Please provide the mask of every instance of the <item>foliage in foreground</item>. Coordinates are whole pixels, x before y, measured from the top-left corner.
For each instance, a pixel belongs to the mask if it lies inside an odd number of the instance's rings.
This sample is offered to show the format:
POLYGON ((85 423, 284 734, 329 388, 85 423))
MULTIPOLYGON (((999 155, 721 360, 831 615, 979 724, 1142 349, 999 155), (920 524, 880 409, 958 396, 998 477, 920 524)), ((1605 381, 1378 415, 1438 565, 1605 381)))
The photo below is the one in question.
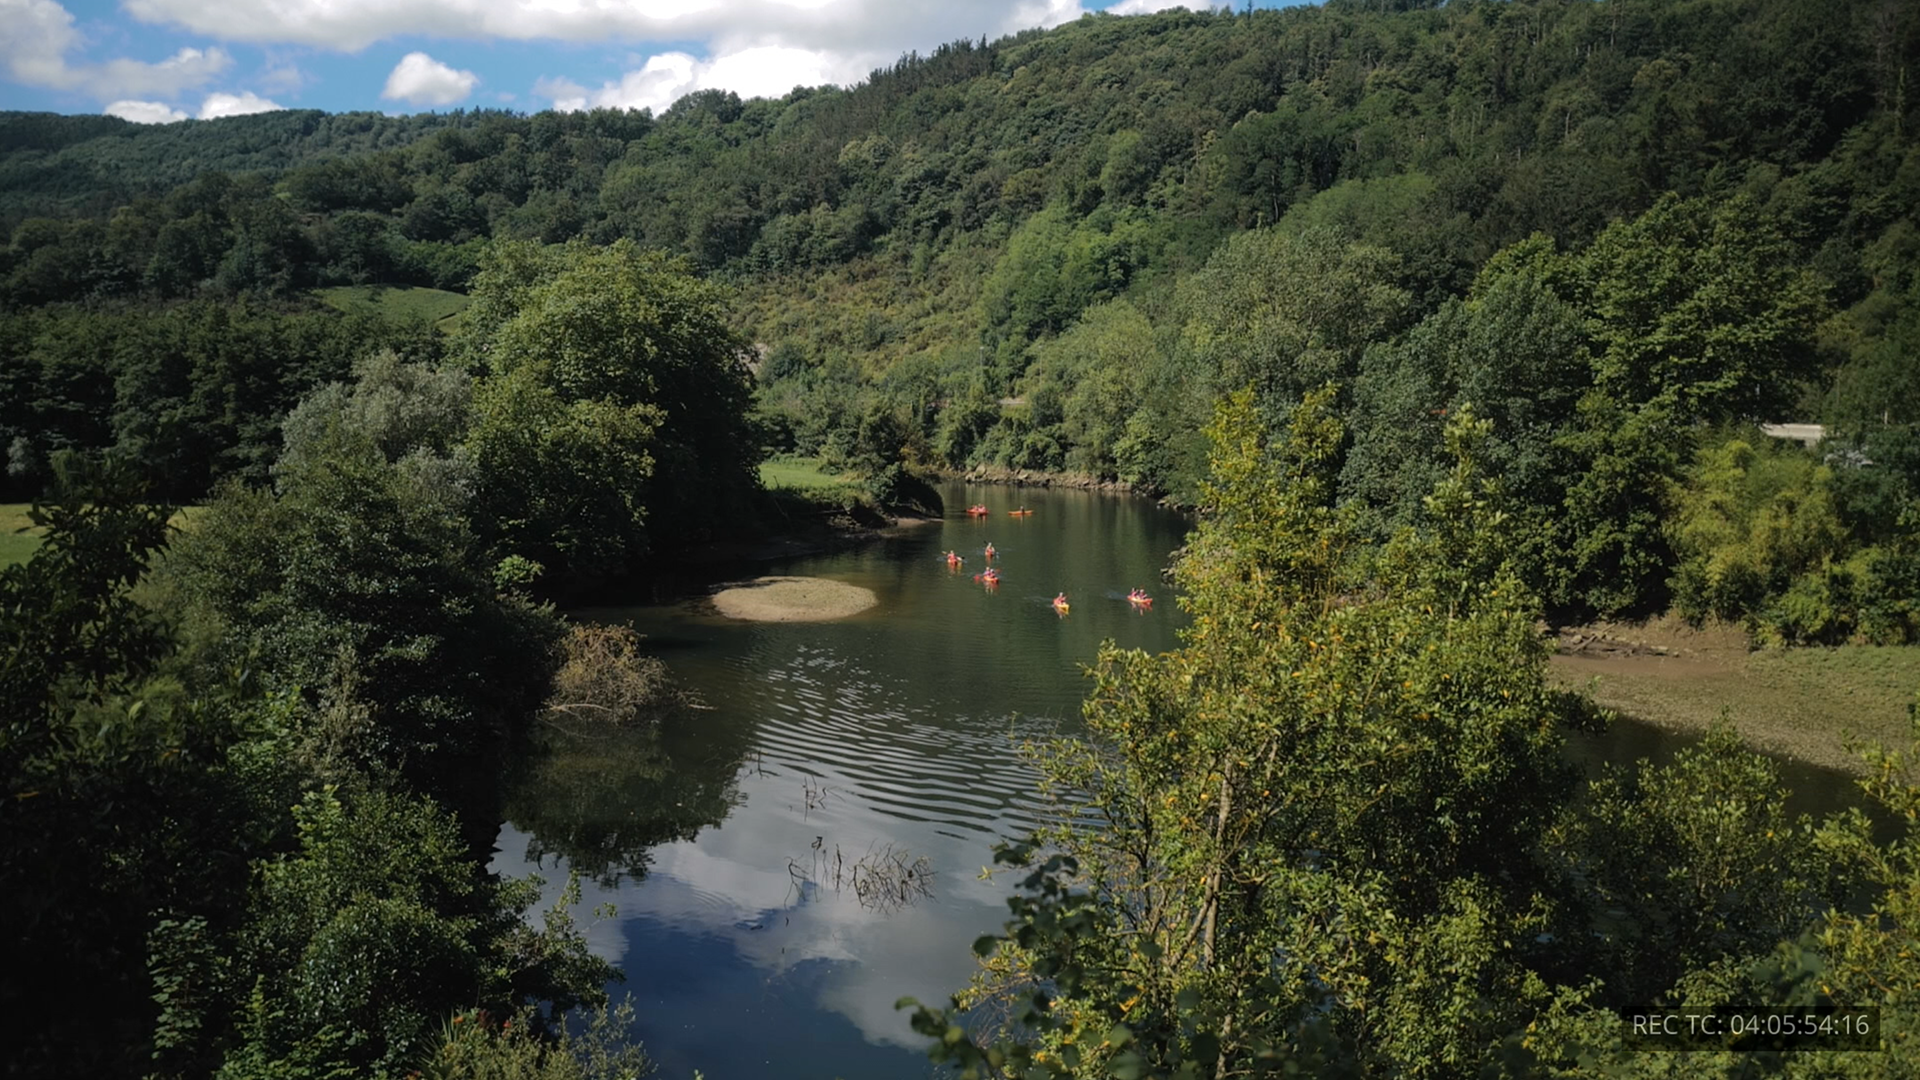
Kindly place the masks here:
POLYGON ((442 1017, 477 1004, 505 1014, 534 1001, 564 1007, 598 998, 612 970, 589 954, 562 901, 538 930, 522 919, 540 895, 533 882, 493 880, 475 860, 466 821, 422 792, 469 804, 489 801, 490 774, 468 770, 454 783, 450 762, 494 759, 509 718, 492 710, 543 687, 542 615, 507 597, 445 547, 444 524, 402 511, 389 466, 341 450, 255 519, 233 518, 228 550, 277 555, 231 566, 248 595, 200 593, 201 612, 166 602, 166 613, 221 630, 182 655, 173 627, 130 594, 166 538, 167 509, 143 503, 140 479, 128 469, 63 460, 64 498, 35 512, 47 535, 35 558, 0 573, 0 695, 7 720, 0 738, 0 905, 22 944, 0 980, 0 1000, 25 1026, 9 1061, 22 1075, 232 1076, 404 1075, 430 1045, 442 1017), (481 649, 516 643, 532 666, 497 665, 491 699, 468 693, 445 651, 406 621, 430 613, 481 649), (246 633, 275 623, 318 631, 319 668, 301 669, 313 653, 277 653, 246 633), (428 587, 444 606, 379 602, 386 590, 428 587), (487 614, 518 608, 502 639, 487 640, 487 614), (391 685, 388 698, 359 677, 369 670, 391 685), (301 693, 305 676, 322 677, 314 695, 301 693))
MULTIPOLYGON (((1674 762, 1579 783, 1562 756, 1566 732, 1598 721, 1579 697, 1547 688, 1536 601, 1512 570, 1511 521, 1477 465, 1489 428, 1466 410, 1447 426, 1456 464, 1424 502, 1421 520, 1375 552, 1357 548, 1353 511, 1334 505, 1332 465, 1341 430, 1322 391, 1293 411, 1288 439, 1268 445, 1252 394, 1232 396, 1215 420, 1205 516, 1175 570, 1194 618, 1179 650, 1160 656, 1104 650, 1085 714, 1098 740, 1050 747, 1041 758, 1061 821, 998 856, 1029 871, 1005 935, 981 939, 982 974, 950 1011, 919 1009, 915 1027, 939 1040, 932 1053, 971 1076, 1476 1075, 1597 1074, 1641 1062, 1621 1048, 1617 1008, 1666 1002, 1881 1002, 1879 995, 1772 979, 1782 942, 1795 941, 1839 900, 1871 845, 1861 817, 1814 826, 1786 816, 1777 769, 1722 730, 1674 762), (965 1027, 995 1016, 1005 1025, 983 1045, 965 1027)), ((1861 934, 1873 923, 1826 918, 1861 934)), ((1905 868, 1869 878, 1892 885, 1905 868)))

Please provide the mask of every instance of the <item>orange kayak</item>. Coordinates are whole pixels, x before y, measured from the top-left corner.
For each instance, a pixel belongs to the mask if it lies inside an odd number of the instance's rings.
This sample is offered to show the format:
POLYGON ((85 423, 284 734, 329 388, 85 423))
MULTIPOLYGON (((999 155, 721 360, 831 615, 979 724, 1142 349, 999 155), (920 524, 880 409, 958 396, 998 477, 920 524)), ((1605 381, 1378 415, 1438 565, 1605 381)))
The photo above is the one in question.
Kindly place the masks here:
POLYGON ((1052 606, 1059 614, 1064 615, 1069 613, 1070 609, 1070 602, 1057 599, 1052 602, 1052 606))
POLYGON ((1028 516, 1034 512, 1029 509, 1017 509, 1015 510, 1009 511, 1010 516, 1028 516))
POLYGON ((983 505, 975 505, 968 508, 967 513, 971 516, 987 516, 989 512, 987 507, 983 505))

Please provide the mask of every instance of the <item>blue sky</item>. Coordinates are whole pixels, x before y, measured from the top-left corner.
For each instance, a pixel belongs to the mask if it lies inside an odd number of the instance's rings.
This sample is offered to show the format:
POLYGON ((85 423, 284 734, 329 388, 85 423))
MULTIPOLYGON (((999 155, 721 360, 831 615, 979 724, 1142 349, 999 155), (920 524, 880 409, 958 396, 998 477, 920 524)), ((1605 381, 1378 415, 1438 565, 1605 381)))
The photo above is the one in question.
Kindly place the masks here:
MULTIPOLYGON (((518 111, 602 106, 663 108, 688 91, 718 87, 748 96, 781 94, 795 85, 849 84, 912 48, 925 52, 944 42, 1054 25, 1097 9, 1129 14, 1206 0, 0 0, 0 108, 117 115, 144 122, 216 117, 281 108, 409 112, 466 107, 508 108, 518 111)), ((1286 0, 1256 0, 1256 7, 1278 6, 1286 0)))

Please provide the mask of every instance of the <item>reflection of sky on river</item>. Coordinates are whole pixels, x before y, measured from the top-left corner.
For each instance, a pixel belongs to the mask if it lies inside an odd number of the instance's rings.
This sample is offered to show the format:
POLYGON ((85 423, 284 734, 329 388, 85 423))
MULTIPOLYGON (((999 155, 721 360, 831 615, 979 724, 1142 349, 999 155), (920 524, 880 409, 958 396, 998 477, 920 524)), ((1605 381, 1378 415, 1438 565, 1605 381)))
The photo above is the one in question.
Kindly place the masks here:
MULTIPOLYGON (((941 1004, 973 974, 972 940, 1001 926, 1011 879, 980 880, 994 841, 1029 829, 1038 805, 1017 741, 1071 729, 1087 684, 1079 672, 1105 638, 1156 651, 1173 645, 1174 608, 1142 618, 1123 601, 1126 588, 1154 583, 1184 526, 1146 502, 1078 493, 949 488, 949 511, 983 500, 1003 511, 1017 498, 1038 511, 1029 521, 952 519, 855 551, 767 568, 767 572, 820 575, 872 587, 880 603, 864 615, 828 624, 739 624, 686 604, 606 613, 631 622, 707 705, 632 759, 647 768, 594 770, 584 755, 627 751, 581 747, 581 759, 544 782, 603 785, 591 799, 531 783, 498 839, 497 871, 527 873, 530 841, 565 852, 564 838, 690 836, 652 846, 637 865, 630 846, 597 853, 613 860, 605 887, 586 881, 580 918, 609 900, 619 914, 587 931, 593 951, 627 970, 640 1036, 666 1075, 731 1080, 768 1074, 851 1079, 928 1075, 923 1042, 892 1004, 903 995, 941 1004), (890 845, 934 867, 931 895, 891 911, 874 910, 831 879, 836 848, 846 865, 890 845), (1006 583, 991 593, 971 579, 986 539, 1001 550, 1006 583), (937 555, 949 546, 970 554, 967 574, 949 575, 937 555), (638 816, 613 828, 580 827, 580 813, 607 823, 613 804, 638 816), (1069 619, 1055 617, 1046 600, 1064 588, 1076 603, 1069 619), (677 827, 650 827, 696 803, 677 827)), ((564 883, 564 861, 550 854, 541 869, 550 901, 564 883)))
MULTIPOLYGON (((938 776, 924 777, 918 809, 907 786, 873 763, 889 757, 881 742, 913 747, 907 758, 939 757, 901 713, 884 718, 865 732, 841 731, 843 765, 795 734, 808 719, 803 711, 788 724, 775 717, 765 725, 757 759, 739 768, 739 804, 723 825, 703 830, 696 840, 655 847, 646 878, 606 889, 587 883, 582 912, 611 901, 619 914, 590 928, 593 952, 624 967, 640 1013, 642 1037, 671 1076, 699 1068, 714 1080, 747 1074, 781 1047, 815 1046, 816 1061, 782 1056, 801 1076, 916 1075, 925 1068, 921 1039, 892 1004, 906 994, 937 1003, 965 984, 974 969, 969 944, 1005 918, 1005 883, 980 880, 994 834, 1017 832, 1031 821, 1030 778, 1004 735, 956 740, 976 762, 993 742, 1005 796, 967 793, 976 822, 954 816, 953 798, 937 798, 938 776), (931 896, 887 911, 863 905, 847 882, 833 883, 836 854, 843 869, 892 842, 936 867, 931 896), (1011 803, 1012 814, 988 804, 1011 803)), ((564 870, 526 863, 527 835, 508 825, 500 835, 495 869, 507 873, 543 872, 549 898, 558 893, 564 870)), ((805 651, 795 655, 795 671, 769 674, 768 687, 807 688, 805 651)), ((868 692, 838 695, 839 724, 876 706, 868 692)))
MULTIPOLYGON (((530 873, 529 844, 544 850, 547 903, 560 892, 569 859, 588 877, 579 917, 595 953, 621 965, 638 1012, 637 1033, 668 1077, 731 1080, 772 1075, 860 1080, 928 1075, 922 1042, 892 1005, 901 995, 941 1004, 973 974, 972 940, 1001 926, 1010 879, 979 880, 995 840, 1028 829, 1037 808, 1031 774, 1014 749, 1019 740, 1073 729, 1087 682, 1080 673, 1104 639, 1156 652, 1173 646, 1181 616, 1156 578, 1184 531, 1180 520, 1144 502, 1078 493, 948 488, 949 511, 983 500, 999 515, 981 523, 958 516, 854 551, 763 568, 765 572, 824 576, 873 588, 879 603, 867 613, 828 624, 733 623, 688 604, 600 612, 588 617, 631 622, 709 708, 613 739, 583 739, 541 760, 511 796, 494 869, 530 873), (931 897, 891 912, 870 910, 814 866, 814 842, 851 860, 893 843, 935 869, 931 897), (1005 582, 991 592, 971 579, 988 539, 1001 551, 1005 582), (1154 612, 1135 612, 1123 599, 1138 584, 1163 595, 1154 612), (939 554, 950 547, 969 556, 965 572, 949 574, 939 554), (1061 589, 1074 601, 1070 616, 1059 619, 1046 602, 1061 589), (1037 511, 1024 522, 1003 516, 1017 498, 1037 511), (591 909, 612 901, 617 918, 592 924, 591 909), (812 873, 814 887, 798 888, 790 863, 812 873)), ((1661 756, 1671 737, 1623 723, 1607 738, 1576 743, 1576 756, 1592 760, 1661 756)))
MULTIPOLYGON (((924 1044, 893 1005, 903 994, 942 1004, 973 975, 972 940, 1001 926, 1012 879, 980 880, 997 840, 1029 829, 1039 803, 1016 743, 1073 728, 1087 683, 1080 671, 1103 639, 1157 651, 1173 647, 1177 610, 1141 617, 1122 600, 1130 586, 1153 586, 1184 525, 1149 503, 1090 494, 947 488, 949 519, 857 550, 754 571, 836 578, 872 588, 880 602, 869 613, 823 625, 744 625, 687 604, 600 613, 610 621, 630 621, 707 706, 641 749, 576 747, 576 761, 530 780, 500 837, 495 870, 527 873, 529 843, 598 860, 607 885, 586 881, 580 919, 608 900, 619 914, 588 929, 592 950, 627 970, 641 1038, 666 1075, 729 1080, 766 1075, 853 1079, 927 1075, 924 1044), (932 865, 931 895, 881 912, 831 881, 835 850, 848 865, 889 845, 932 865), (986 540, 995 542, 1006 581, 993 593, 972 581, 986 540), (959 517, 969 501, 1009 509, 1017 498, 1038 511, 1029 521, 959 517), (609 838, 671 838, 637 859, 631 844, 590 851, 565 846, 609 838), (595 769, 591 754, 631 752, 634 769, 595 769), (951 547, 968 554, 968 573, 950 576, 938 553, 951 547), (1058 619, 1045 602, 1061 589, 1075 601, 1070 619, 1058 619)), ((564 860, 549 854, 542 870, 550 902, 564 884, 564 860)))

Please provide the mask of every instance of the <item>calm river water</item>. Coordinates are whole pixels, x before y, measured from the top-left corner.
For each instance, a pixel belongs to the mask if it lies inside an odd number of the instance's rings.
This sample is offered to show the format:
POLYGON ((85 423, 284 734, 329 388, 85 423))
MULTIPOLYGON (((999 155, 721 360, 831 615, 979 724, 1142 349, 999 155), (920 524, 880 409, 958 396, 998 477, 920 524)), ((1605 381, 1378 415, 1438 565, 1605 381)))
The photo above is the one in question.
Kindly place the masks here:
MULTIPOLYGON (((1145 501, 1080 492, 948 485, 948 519, 854 550, 755 570, 835 578, 872 588, 880 604, 853 619, 813 624, 748 624, 719 619, 696 602, 576 614, 633 624, 708 707, 652 732, 570 736, 516 788, 493 866, 502 873, 541 872, 552 897, 570 866, 586 878, 582 922, 599 903, 616 904, 616 917, 592 923, 591 945, 625 971, 642 1039, 667 1076, 734 1080, 771 1075, 859 1080, 929 1075, 923 1044, 892 1005, 903 994, 941 1003, 972 973, 971 941, 1001 925, 1009 882, 980 880, 995 840, 1024 832, 1033 822, 1032 775, 1016 751, 1022 739, 1078 731, 1084 666, 1104 639, 1157 652, 1174 646, 1183 618, 1158 574, 1185 534, 1185 520, 1145 501), (861 864, 933 872, 903 900, 860 894, 850 875, 861 864), (1004 581, 992 591, 973 581, 986 542, 997 547, 1004 581), (1124 594, 1146 586, 1160 601, 1148 613, 1132 609, 1124 594), (968 558, 964 572, 950 573, 939 554, 952 547, 968 558), (1064 619, 1048 603, 1062 589, 1073 605, 1064 619), (994 511, 984 522, 963 515, 975 501, 994 511), (1006 514, 1016 504, 1035 510, 1024 520, 1006 514)), ((1579 751, 1593 758, 1667 757, 1674 741, 1635 724, 1579 751)), ((1834 791, 1835 777, 1798 769, 1791 778, 1801 790, 1834 791)))

